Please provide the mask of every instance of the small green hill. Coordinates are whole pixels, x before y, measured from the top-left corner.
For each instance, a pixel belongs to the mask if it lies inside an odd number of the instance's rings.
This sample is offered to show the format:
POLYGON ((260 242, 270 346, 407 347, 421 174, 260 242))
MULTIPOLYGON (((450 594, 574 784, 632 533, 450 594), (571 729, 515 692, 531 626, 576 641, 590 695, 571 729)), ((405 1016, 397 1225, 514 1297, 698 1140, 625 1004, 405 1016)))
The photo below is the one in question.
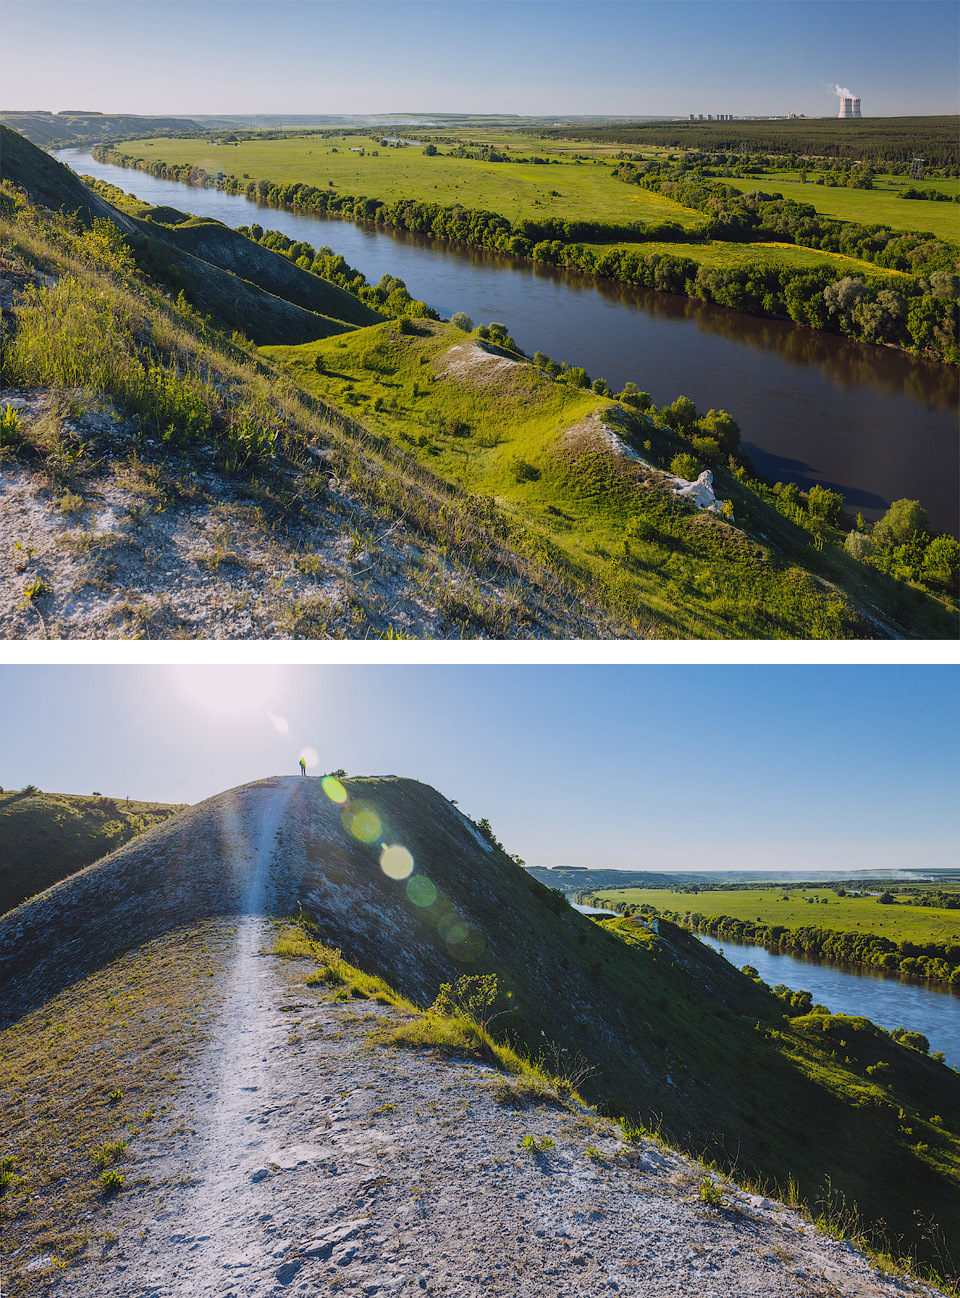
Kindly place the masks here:
POLYGON ((954 634, 955 619, 938 601, 911 593, 844 553, 843 533, 824 527, 812 531, 774 506, 777 498, 724 458, 713 463, 715 494, 733 513, 703 511, 674 494, 676 457, 684 456, 683 478, 696 477, 706 464, 689 453, 697 447, 666 426, 617 401, 548 377, 525 357, 452 325, 419 319, 405 327, 395 321, 295 348, 263 347, 262 353, 287 367, 298 383, 333 407, 351 412, 367 429, 409 453, 464 492, 491 499, 519 525, 538 531, 545 552, 604 587, 613 606, 665 636, 756 638, 878 638, 954 634))
POLYGON ((201 134, 204 128, 191 119, 64 111, 57 113, 38 111, 7 111, 0 114, 0 121, 43 149, 96 144, 108 139, 127 138, 141 134, 168 133, 178 137, 201 134))
POLYGON ((115 850, 148 829, 164 822, 183 808, 174 805, 104 797, 40 792, 29 787, 25 790, 0 792, 0 913, 4 913, 115 850))

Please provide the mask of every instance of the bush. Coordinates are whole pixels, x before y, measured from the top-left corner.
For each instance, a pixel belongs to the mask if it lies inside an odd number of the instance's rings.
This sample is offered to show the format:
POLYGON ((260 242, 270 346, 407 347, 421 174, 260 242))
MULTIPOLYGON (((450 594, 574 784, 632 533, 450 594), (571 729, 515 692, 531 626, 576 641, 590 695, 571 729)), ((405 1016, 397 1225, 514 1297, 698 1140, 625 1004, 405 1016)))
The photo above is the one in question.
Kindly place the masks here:
POLYGON ((17 444, 21 439, 21 432, 20 417, 16 409, 11 404, 5 404, 0 412, 0 446, 17 444))
POLYGON ((876 546, 871 536, 855 531, 851 531, 846 538, 845 547, 848 554, 860 561, 864 561, 875 552, 876 546))
POLYGON ((810 489, 808 495, 808 512, 812 518, 819 518, 830 525, 837 526, 842 522, 844 497, 840 493, 834 492, 815 483, 810 489))
POLYGON ((726 411, 709 410, 699 421, 700 430, 707 437, 715 439, 727 453, 732 454, 738 450, 741 440, 741 431, 739 426, 732 417, 726 411))
POLYGON ((901 1027, 891 1030, 890 1036, 901 1044, 925 1054, 929 1054, 929 1041, 925 1035, 917 1031, 911 1031, 901 1027))
POLYGON ((473 321, 465 312, 459 311, 450 317, 450 323, 457 328, 465 332, 469 333, 473 331, 475 326, 473 321))
POLYGON ((955 588, 960 570, 960 542, 949 536, 938 536, 931 541, 925 552, 922 568, 922 573, 924 580, 932 581, 951 589, 955 588))
POLYGON ((712 437, 695 437, 689 439, 691 445, 699 458, 709 464, 715 464, 719 462, 722 453, 719 443, 712 437))
POLYGON ((874 527, 873 538, 880 545, 892 547, 909 541, 916 535, 927 533, 928 525, 926 512, 918 502, 905 499, 893 502, 889 509, 874 527))
POLYGON ((677 477, 689 481, 695 481, 701 472, 700 463, 691 455, 687 453, 681 453, 674 457, 670 465, 670 472, 677 477))

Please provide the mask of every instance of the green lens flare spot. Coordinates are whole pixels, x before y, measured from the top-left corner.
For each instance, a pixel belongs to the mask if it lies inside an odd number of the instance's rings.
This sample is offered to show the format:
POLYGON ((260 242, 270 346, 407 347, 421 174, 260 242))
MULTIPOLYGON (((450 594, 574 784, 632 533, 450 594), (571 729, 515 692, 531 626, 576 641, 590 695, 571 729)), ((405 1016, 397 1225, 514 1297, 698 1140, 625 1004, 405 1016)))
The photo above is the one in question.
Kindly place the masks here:
POLYGON ((325 794, 334 802, 340 804, 346 802, 348 796, 346 790, 341 782, 333 776, 328 775, 322 779, 321 785, 325 794))
POLYGON ((408 878, 413 873, 414 863, 413 858, 409 851, 400 845, 395 844, 384 846, 380 856, 380 866, 384 873, 392 879, 401 880, 408 878))
POLYGON ((437 889, 429 879, 422 875, 417 875, 409 879, 406 888, 407 896, 411 903, 421 908, 431 907, 437 900, 437 889))
POLYGON ((341 818, 344 828, 355 838, 364 843, 374 842, 380 837, 382 826, 380 818, 373 806, 368 802, 358 799, 345 806, 341 814, 341 818))

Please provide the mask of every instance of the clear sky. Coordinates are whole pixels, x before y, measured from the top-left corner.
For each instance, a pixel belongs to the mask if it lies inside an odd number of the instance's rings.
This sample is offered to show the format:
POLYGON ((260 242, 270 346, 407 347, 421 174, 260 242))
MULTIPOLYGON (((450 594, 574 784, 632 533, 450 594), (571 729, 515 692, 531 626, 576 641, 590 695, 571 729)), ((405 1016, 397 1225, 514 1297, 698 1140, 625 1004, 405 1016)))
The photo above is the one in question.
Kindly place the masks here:
POLYGON ((959 10, 953 0, 607 0, 354 0, 332 3, 313 0, 3 0, 0 75, 3 108, 175 114, 444 112, 621 115, 708 113, 837 115, 836 83, 861 97, 864 115, 957 113, 959 10))
POLYGON ((507 849, 533 864, 639 869, 853 869, 948 866, 960 864, 959 734, 960 668, 949 666, 304 667, 0 666, 0 785, 179 802, 194 801, 267 774, 295 773, 302 752, 316 775, 342 766, 351 774, 398 774, 433 785, 475 818, 487 816, 507 849))

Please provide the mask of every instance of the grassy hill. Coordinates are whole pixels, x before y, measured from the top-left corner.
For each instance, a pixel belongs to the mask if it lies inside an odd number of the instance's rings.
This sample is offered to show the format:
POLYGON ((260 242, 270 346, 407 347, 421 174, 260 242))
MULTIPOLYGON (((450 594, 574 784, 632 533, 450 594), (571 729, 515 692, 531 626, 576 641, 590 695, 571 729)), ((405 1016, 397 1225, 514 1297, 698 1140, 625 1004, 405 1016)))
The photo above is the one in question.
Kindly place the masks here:
MULTIPOLYGON (((238 833, 248 835, 279 797, 287 799, 267 884, 269 905, 281 913, 298 910, 309 930, 362 970, 424 1007, 461 974, 496 976, 499 1039, 558 1073, 579 1074, 585 1097, 691 1152, 801 1199, 826 1220, 850 1225, 858 1213, 869 1234, 935 1263, 923 1228, 935 1219, 954 1250, 960 1235, 960 1085, 954 1072, 862 1020, 824 1014, 788 1017, 782 1000, 665 920, 656 932, 640 920, 589 921, 522 869, 437 792, 412 780, 389 777, 346 780, 346 802, 331 799, 319 780, 265 780, 201 803, 0 920, 0 973, 6 984, 5 1017, 14 1041, 18 1017, 67 985, 163 933, 245 908, 244 877, 230 844, 238 833), (402 870, 381 856, 382 841, 404 849, 402 870)), ((447 1030, 428 1016, 409 1028, 412 1043, 440 1045, 447 1030)))
MULTIPOLYGON (((715 462, 713 470, 718 499, 731 501, 734 522, 682 505, 670 492, 669 469, 688 444, 667 427, 614 401, 551 379, 515 353, 444 324, 422 321, 405 334, 394 322, 298 348, 265 348, 262 353, 287 367, 300 386, 339 408, 352 410, 370 430, 402 448, 464 491, 491 496, 516 520, 534 524, 569 564, 592 572, 624 607, 644 607, 664 634, 699 637, 808 636, 842 638, 870 635, 865 610, 892 607, 879 582, 837 548, 817 548, 816 538, 775 509, 775 494, 764 499, 735 472, 715 462)), ((940 616, 930 607, 932 628, 940 616)))
POLYGON ((24 790, 0 792, 0 913, 5 912, 89 865, 155 825, 160 825, 183 808, 167 804, 105 797, 42 792, 28 787, 24 790))

